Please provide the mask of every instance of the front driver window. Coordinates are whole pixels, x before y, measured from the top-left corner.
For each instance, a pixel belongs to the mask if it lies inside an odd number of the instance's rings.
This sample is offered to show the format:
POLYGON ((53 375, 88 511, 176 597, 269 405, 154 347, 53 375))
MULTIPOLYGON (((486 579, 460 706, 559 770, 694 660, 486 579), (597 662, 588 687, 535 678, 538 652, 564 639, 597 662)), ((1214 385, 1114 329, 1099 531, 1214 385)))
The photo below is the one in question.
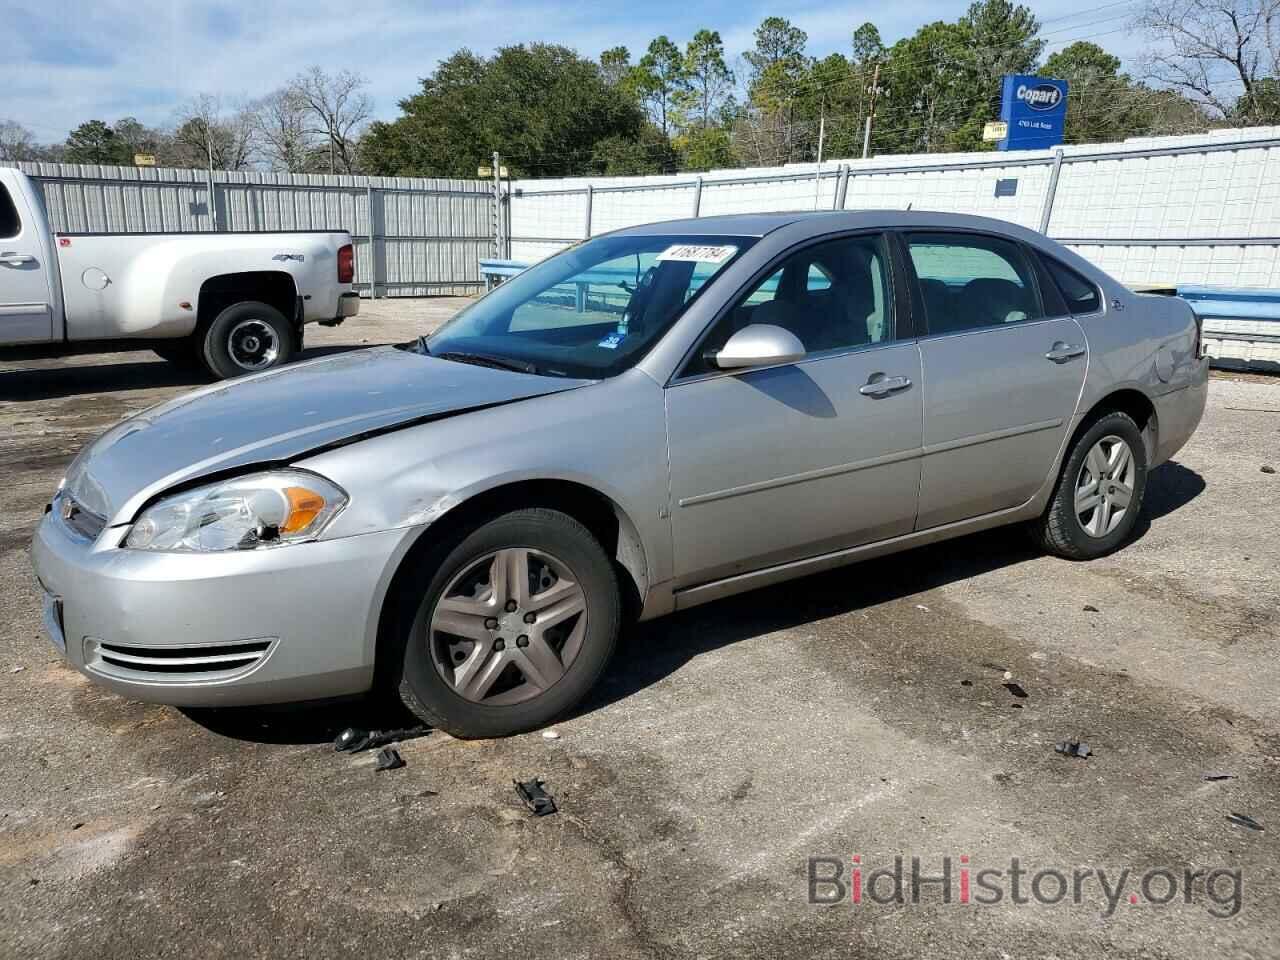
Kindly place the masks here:
POLYGON ((838 352, 886 341, 894 338, 884 238, 876 234, 846 237, 807 247, 783 260, 781 265, 739 299, 735 307, 718 322, 683 374, 696 375, 716 370, 707 357, 719 351, 734 333, 752 324, 770 324, 782 327, 796 335, 810 355, 838 352))

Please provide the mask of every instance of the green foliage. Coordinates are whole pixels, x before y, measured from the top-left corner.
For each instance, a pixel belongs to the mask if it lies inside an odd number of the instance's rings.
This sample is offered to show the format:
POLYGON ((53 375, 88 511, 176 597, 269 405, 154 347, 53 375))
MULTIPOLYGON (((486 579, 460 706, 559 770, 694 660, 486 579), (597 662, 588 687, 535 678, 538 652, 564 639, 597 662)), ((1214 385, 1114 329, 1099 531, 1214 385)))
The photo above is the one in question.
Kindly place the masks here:
POLYGON ((132 153, 125 157, 128 146, 106 122, 99 120, 92 120, 82 124, 70 133, 67 139, 64 157, 67 162, 98 164, 133 164, 132 153))
POLYGON ((629 82, 648 112, 651 120, 665 135, 671 135, 681 119, 680 108, 681 99, 689 88, 689 79, 684 58, 679 49, 667 36, 663 35, 653 40, 637 66, 631 71, 629 82))
POLYGON ((490 162, 492 152, 497 149, 514 175, 560 176, 580 172, 595 161, 596 144, 613 137, 639 139, 644 119, 636 104, 621 90, 605 82, 597 65, 562 46, 537 43, 502 48, 490 59, 463 49, 441 63, 435 72, 423 80, 421 91, 399 103, 404 115, 390 123, 374 123, 361 144, 361 160, 370 173, 392 175, 474 177, 478 166, 490 162))

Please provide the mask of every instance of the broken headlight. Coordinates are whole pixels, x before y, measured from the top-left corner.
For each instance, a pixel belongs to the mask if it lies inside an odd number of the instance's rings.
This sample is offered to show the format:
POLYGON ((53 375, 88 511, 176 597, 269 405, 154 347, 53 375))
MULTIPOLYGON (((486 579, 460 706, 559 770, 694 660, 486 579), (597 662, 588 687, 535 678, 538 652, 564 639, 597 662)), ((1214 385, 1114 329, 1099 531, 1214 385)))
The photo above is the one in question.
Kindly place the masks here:
POLYGON ((179 552, 206 552, 248 549, 313 540, 347 503, 347 494, 334 484, 315 474, 294 470, 282 470, 233 478, 166 497, 146 509, 134 524, 124 543, 127 548, 179 552))

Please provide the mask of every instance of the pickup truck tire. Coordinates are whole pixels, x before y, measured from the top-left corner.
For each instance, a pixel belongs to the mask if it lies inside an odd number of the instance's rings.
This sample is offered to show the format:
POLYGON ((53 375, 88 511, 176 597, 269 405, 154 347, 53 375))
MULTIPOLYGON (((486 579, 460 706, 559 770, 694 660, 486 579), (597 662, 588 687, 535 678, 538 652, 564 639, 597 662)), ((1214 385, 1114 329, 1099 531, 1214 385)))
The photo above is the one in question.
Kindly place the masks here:
POLYGON ((198 336, 201 358, 211 374, 218 379, 228 379, 262 371, 287 363, 293 355, 295 339, 290 323, 280 311, 270 305, 255 301, 245 301, 226 306, 198 336))

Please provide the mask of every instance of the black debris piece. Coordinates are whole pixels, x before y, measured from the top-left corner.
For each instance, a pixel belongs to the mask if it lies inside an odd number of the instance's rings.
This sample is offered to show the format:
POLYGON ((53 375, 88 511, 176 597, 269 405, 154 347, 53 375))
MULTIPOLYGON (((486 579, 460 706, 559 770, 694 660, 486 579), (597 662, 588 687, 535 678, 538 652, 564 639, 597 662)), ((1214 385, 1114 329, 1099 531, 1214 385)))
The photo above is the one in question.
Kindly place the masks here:
POLYGON ((543 816, 556 813, 557 807, 554 798, 543 789, 543 781, 535 779, 524 782, 513 780, 516 791, 526 806, 537 816, 543 816))
POLYGON ((1085 604, 1082 609, 1085 612, 1091 612, 1095 613, 1100 612, 1096 606, 1089 604, 1085 604))
POLYGON ((1091 755, 1091 751, 1089 747, 1086 743, 1074 741, 1063 741, 1058 743, 1055 747, 1056 752, 1068 756, 1072 756, 1084 759, 1091 755))
POLYGON ((1028 694, 1022 686, 1015 682, 1007 682, 1002 685, 1015 697, 1022 699, 1028 698, 1028 694))
POLYGON ((1225 817, 1228 821, 1255 831, 1263 831, 1264 827, 1257 821, 1248 815, 1232 812, 1225 817))
POLYGON ((1008 672, 1008 667, 990 662, 982 662, 981 665, 985 668, 993 670, 1002 673, 1008 672))
POLYGON ((960 685, 965 686, 973 686, 973 681, 966 679, 960 681, 960 685))
POLYGON ((333 741, 334 750, 338 752, 357 752, 395 742, 417 738, 429 734, 430 728, 424 724, 413 727, 389 730, 366 730, 355 727, 345 728, 333 741))
POLYGON ((1273 466, 1267 465, 1263 465, 1261 468, 1261 472, 1265 474, 1275 474, 1276 470, 1273 466))
POLYGON ((405 762, 395 747, 387 746, 380 750, 376 758, 375 771, 390 770, 398 769, 406 766, 405 762))
POLYGON ((1017 709, 1022 709, 1024 705, 1019 702, 1014 702, 1010 704, 1010 708, 1017 709))
POLYGON ((1207 781, 1222 781, 1236 778, 1236 775, 1228 773, 1209 773, 1202 776, 1202 780, 1207 781))

